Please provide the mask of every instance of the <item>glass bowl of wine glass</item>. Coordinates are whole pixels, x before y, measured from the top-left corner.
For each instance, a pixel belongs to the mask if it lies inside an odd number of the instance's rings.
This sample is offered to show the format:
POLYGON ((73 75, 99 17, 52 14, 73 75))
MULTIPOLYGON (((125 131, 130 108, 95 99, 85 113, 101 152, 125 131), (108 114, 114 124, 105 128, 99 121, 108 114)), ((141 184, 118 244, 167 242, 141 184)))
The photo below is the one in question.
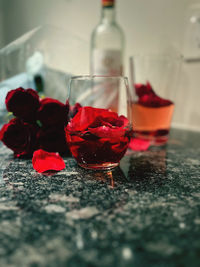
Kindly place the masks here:
POLYGON ((87 169, 100 170, 104 170, 111 169, 119 165, 120 160, 126 153, 132 133, 132 110, 131 112, 132 95, 128 84, 128 80, 126 77, 118 76, 73 76, 70 81, 68 99, 70 107, 69 116, 69 122, 66 128, 65 127, 66 138, 73 156, 76 160, 79 166, 87 169))

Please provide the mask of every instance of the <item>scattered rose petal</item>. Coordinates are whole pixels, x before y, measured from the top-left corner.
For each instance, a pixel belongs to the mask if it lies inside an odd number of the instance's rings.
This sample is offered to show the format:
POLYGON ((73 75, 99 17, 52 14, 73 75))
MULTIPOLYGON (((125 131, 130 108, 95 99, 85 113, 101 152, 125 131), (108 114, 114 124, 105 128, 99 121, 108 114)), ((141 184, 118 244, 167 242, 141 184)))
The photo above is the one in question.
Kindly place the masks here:
POLYGON ((150 141, 148 140, 141 139, 137 138, 132 138, 129 144, 129 148, 135 151, 144 151, 148 150, 148 149, 150 145, 150 141))
POLYGON ((65 168, 65 164, 63 160, 58 153, 48 152, 41 149, 39 149, 34 152, 32 160, 33 167, 36 171, 40 173, 52 170, 57 171, 59 171, 65 168))

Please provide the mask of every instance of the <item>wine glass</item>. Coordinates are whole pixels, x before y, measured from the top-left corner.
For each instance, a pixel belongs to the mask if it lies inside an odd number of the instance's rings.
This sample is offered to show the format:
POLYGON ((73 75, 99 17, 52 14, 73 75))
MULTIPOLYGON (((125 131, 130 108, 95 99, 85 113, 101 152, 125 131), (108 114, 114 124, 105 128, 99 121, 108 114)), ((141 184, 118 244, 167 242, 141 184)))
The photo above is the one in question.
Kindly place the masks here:
POLYGON ((81 167, 89 169, 104 170, 111 169, 117 166, 124 155, 128 147, 132 132, 131 106, 132 100, 132 93, 129 88, 127 77, 115 76, 73 76, 70 82, 68 99, 70 107, 69 118, 69 122, 65 130, 66 132, 66 138, 73 156, 81 167))

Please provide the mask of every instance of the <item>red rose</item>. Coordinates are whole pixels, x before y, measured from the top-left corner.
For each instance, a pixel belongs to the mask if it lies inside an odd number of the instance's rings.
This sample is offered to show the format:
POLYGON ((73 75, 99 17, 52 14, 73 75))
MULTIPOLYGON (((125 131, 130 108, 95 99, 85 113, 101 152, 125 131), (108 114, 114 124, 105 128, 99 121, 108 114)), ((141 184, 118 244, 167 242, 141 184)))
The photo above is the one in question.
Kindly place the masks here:
POLYGON ((36 91, 32 89, 26 89, 26 90, 20 87, 14 90, 9 91, 6 97, 6 106, 8 111, 13 112, 14 115, 27 122, 34 121, 36 118, 36 112, 38 109, 40 104, 39 103, 39 97, 36 91))
POLYGON ((18 118, 14 118, 8 123, 3 126, 0 132, 0 139, 6 146, 12 150, 13 150, 15 157, 27 156, 31 156, 33 152, 36 148, 36 140, 37 126, 27 123, 24 122, 18 118))
POLYGON ((38 142, 40 148, 49 152, 54 152, 65 153, 69 154, 69 149, 66 141, 64 129, 63 127, 57 127, 53 128, 41 128, 38 132, 37 136, 38 142))
POLYGON ((118 116, 118 114, 114 112, 105 109, 101 109, 90 107, 82 107, 75 116, 71 120, 68 124, 66 128, 66 136, 72 153, 79 163, 84 164, 93 164, 111 162, 115 163, 119 161, 123 156, 128 146, 130 135, 129 123, 128 119, 123 116, 118 116))
POLYGON ((41 122, 43 126, 54 126, 56 125, 63 126, 67 124, 68 120, 69 105, 66 104, 66 105, 57 100, 50 98, 44 98, 46 99, 42 99, 40 103, 41 104, 39 109, 38 112, 37 119, 41 122))
POLYGON ((156 95, 156 94, 152 88, 151 84, 148 81, 147 84, 135 84, 136 94, 137 94, 139 98, 138 103, 141 105, 148 107, 162 107, 167 106, 173 104, 173 102, 169 100, 162 98, 156 95))

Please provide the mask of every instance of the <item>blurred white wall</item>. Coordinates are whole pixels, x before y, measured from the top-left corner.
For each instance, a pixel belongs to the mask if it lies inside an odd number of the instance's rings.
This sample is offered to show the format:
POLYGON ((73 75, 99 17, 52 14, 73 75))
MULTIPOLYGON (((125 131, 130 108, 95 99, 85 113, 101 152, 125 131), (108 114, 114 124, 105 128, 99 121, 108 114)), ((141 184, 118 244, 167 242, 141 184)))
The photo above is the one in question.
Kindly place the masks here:
POLYGON ((3 0, 0 0, 0 48, 4 46, 4 36, 5 38, 4 33, 4 28, 3 21, 4 23, 3 10, 3 0))
MULTIPOLYGON (((128 56, 136 54, 164 54, 175 55, 182 54, 184 50, 185 34, 188 22, 187 14, 190 7, 194 4, 199 2, 199 0, 117 0, 117 20, 125 32, 126 40, 126 73, 128 76, 128 56)), ((0 0, 0 47, 12 41, 24 33, 41 24, 52 24, 63 28, 69 30, 88 42, 88 50, 91 31, 99 21, 101 0, 0 0)), ((176 94, 177 111, 174 120, 176 126, 200 130, 200 110, 199 106, 200 92, 200 63, 190 64, 183 63, 179 83, 176 94)))
MULTIPOLYGON (((181 46, 184 30, 183 23, 187 5, 191 4, 193 0, 118 0, 117 3, 117 18, 120 24, 125 31, 127 48, 126 50, 127 54, 139 53, 143 52, 150 53, 165 52, 173 49, 179 51, 181 46)), ((98 23, 100 15, 100 6, 101 0, 3 0, 3 5, 5 17, 4 18, 6 26, 5 39, 6 44, 15 39, 23 33, 31 29, 35 26, 45 23, 49 23, 63 27, 75 33, 84 39, 89 40, 92 29, 98 23)))

